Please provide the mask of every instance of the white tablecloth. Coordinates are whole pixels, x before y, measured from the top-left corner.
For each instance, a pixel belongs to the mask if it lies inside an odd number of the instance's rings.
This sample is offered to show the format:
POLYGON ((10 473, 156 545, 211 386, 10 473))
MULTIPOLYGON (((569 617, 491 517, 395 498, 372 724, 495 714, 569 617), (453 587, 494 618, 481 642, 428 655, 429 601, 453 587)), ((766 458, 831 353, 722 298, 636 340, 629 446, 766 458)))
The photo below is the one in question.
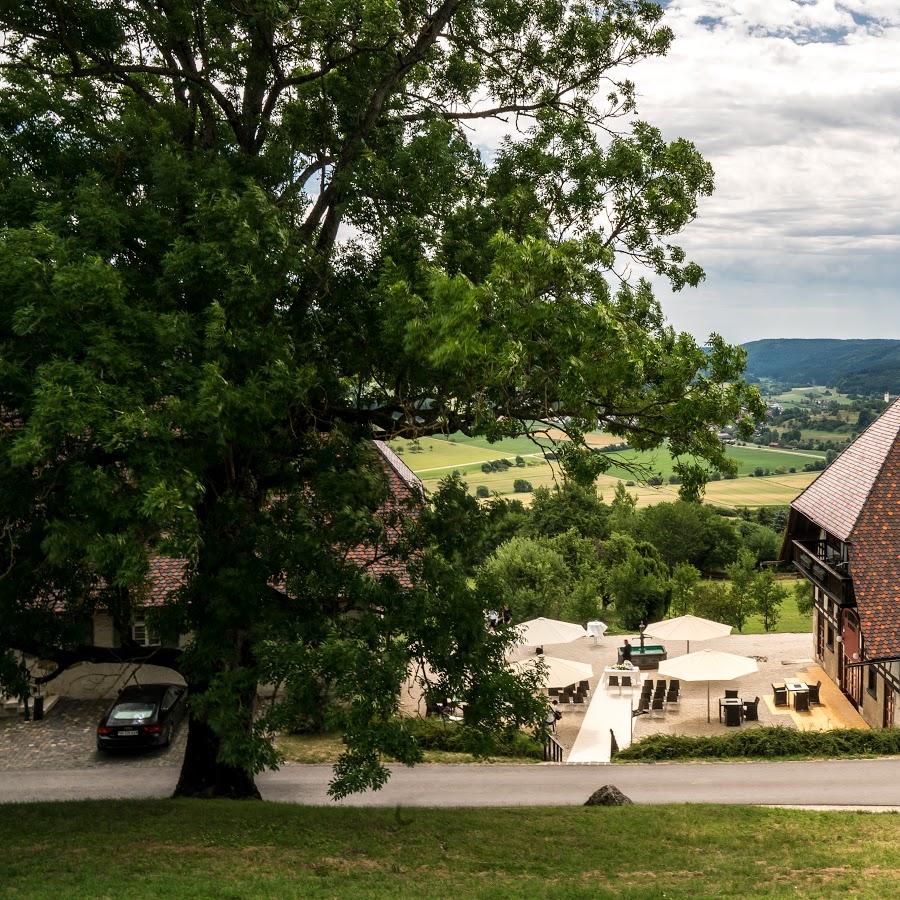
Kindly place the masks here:
POLYGON ((630 677, 632 687, 640 688, 642 681, 642 674, 640 669, 623 670, 612 667, 607 667, 603 669, 602 684, 605 688, 609 686, 610 676, 615 676, 619 678, 619 686, 621 690, 621 680, 622 676, 630 677))

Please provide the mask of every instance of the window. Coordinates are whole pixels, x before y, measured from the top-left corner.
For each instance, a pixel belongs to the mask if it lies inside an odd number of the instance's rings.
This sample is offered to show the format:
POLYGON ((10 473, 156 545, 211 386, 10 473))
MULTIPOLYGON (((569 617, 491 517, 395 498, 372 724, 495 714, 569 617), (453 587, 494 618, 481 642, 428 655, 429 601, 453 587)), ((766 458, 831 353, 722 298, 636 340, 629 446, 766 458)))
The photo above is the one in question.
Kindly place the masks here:
POLYGON ((107 722, 112 725, 117 724, 130 724, 144 721, 152 717, 155 712, 155 705, 151 702, 140 701, 136 702, 125 702, 116 705, 110 714, 107 722))
POLYGON ((829 623, 827 626, 826 635, 826 643, 828 648, 832 650, 834 649, 834 629, 833 625, 829 623))
POLYGON ((149 631, 144 620, 136 620, 132 626, 132 640, 136 643, 142 646, 159 646, 160 642, 158 636, 149 631))
POLYGON ((869 666, 867 672, 867 690, 873 697, 877 697, 877 673, 874 666, 869 666))

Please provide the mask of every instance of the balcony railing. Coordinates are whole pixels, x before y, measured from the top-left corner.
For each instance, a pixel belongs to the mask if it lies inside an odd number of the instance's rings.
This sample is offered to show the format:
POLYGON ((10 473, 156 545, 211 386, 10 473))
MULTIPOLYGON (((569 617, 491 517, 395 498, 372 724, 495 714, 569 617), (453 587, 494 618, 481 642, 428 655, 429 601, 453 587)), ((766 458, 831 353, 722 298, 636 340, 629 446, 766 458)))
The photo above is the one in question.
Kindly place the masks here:
POLYGON ((796 568, 838 602, 843 605, 851 605, 853 600, 852 581, 848 572, 847 563, 841 560, 823 540, 803 541, 793 540, 792 560, 796 568))

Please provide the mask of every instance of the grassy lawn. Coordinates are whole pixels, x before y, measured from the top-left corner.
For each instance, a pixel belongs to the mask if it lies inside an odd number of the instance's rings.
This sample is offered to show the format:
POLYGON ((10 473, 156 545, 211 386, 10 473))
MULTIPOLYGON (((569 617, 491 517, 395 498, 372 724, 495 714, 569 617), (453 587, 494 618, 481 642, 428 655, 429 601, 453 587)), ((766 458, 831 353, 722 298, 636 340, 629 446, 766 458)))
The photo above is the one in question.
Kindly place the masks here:
MULTIPOLYGON (((792 595, 782 604, 777 625, 773 633, 812 633, 812 614, 801 614, 797 608, 795 599, 792 595)), ((740 633, 745 634, 764 634, 761 616, 753 616, 748 619, 740 633)), ((791 586, 793 582, 784 581, 785 586, 791 586)))
POLYGON ((463 810, 318 808, 249 802, 161 800, 30 804, 0 808, 0 838, 4 847, 0 875, 4 896, 14 898, 281 898, 498 898, 697 897, 894 896, 900 865, 900 816, 705 806, 638 806, 610 809, 577 807, 463 810))
MULTIPOLYGON (((336 761, 344 748, 339 734, 317 734, 315 735, 283 735, 277 738, 276 743, 278 749, 288 761, 305 764, 330 764, 336 761)), ((459 764, 475 763, 484 764, 498 763, 507 764, 536 764, 541 760, 525 757, 498 757, 476 758, 470 754, 437 750, 424 750, 424 763, 459 764)))

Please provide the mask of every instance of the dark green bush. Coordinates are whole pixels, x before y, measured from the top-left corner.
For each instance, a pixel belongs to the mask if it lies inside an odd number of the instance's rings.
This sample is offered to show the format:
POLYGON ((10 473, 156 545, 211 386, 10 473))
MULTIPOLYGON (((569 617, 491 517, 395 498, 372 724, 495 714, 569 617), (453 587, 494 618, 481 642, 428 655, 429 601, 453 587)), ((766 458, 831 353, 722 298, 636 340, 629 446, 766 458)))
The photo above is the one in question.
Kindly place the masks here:
POLYGON ((543 746, 530 735, 514 729, 504 732, 491 742, 486 742, 484 733, 477 729, 455 722, 447 722, 439 717, 418 718, 409 719, 409 726, 417 742, 421 749, 482 754, 487 751, 494 756, 542 759, 543 746))
POLYGON ((485 498, 489 497, 489 488, 485 485, 478 485, 475 492, 476 496, 480 498, 485 498))
POLYGON ((728 734, 706 737, 656 734, 648 736, 620 752, 616 759, 642 761, 707 758, 724 758, 835 757, 865 755, 900 755, 900 729, 867 730, 861 729, 837 729, 826 731, 801 731, 780 726, 754 728, 728 734))
POLYGON ((514 492, 521 493, 527 493, 533 491, 533 487, 531 482, 525 479, 515 479, 513 485, 514 492))

